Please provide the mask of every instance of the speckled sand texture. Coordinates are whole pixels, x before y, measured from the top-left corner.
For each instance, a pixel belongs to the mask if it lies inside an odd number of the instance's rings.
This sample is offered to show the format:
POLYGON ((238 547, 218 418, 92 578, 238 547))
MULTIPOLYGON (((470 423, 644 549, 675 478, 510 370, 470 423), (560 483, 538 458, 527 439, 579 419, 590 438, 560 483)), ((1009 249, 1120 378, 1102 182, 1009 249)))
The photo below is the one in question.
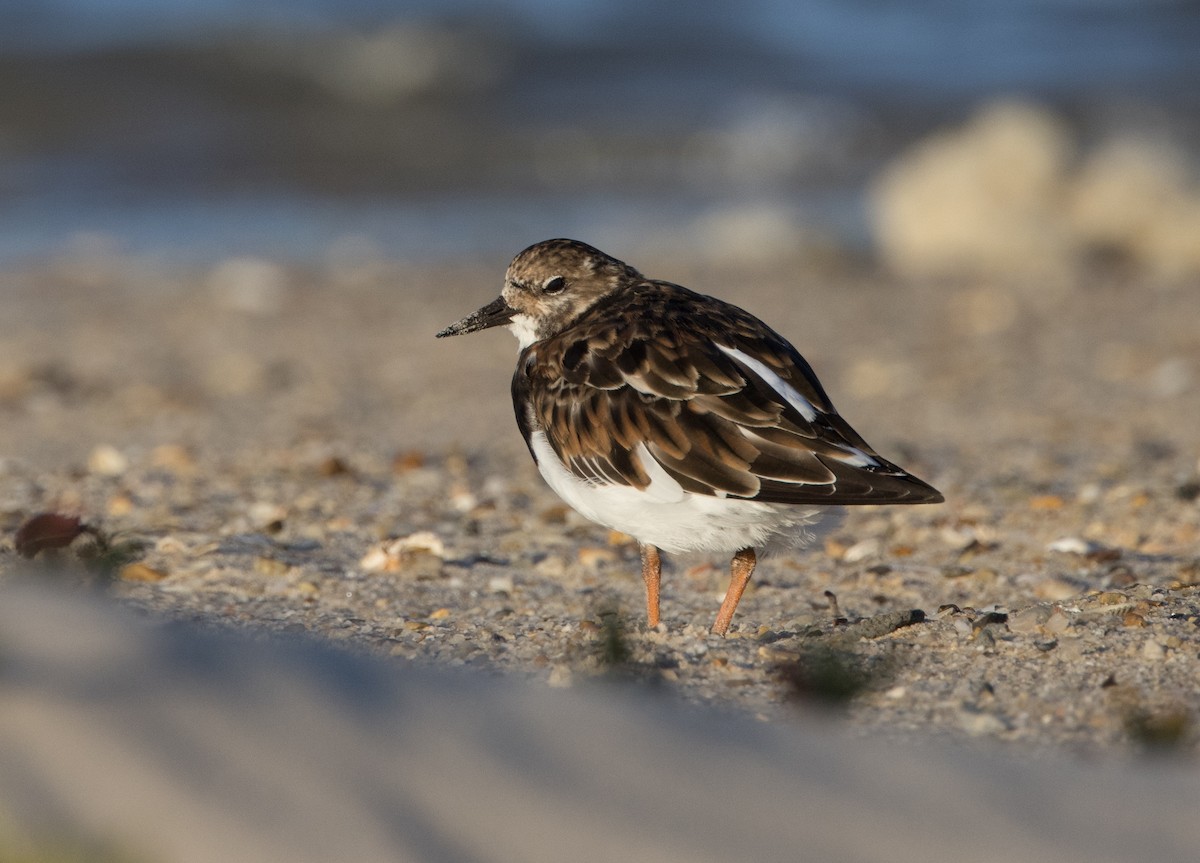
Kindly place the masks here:
POLYGON ((495 296, 506 261, 423 268, 370 259, 299 269, 255 261, 187 271, 114 255, 79 255, 4 273, 0 346, 0 517, 9 545, 0 558, 8 577, 23 566, 10 547, 16 526, 38 511, 65 511, 146 550, 110 592, 154 620, 177 618, 253 632, 306 633, 359 651, 440 668, 461 665, 564 687, 613 670, 602 658, 614 630, 628 654, 619 672, 659 682, 666 694, 788 722, 796 712, 779 669, 819 644, 856 653, 872 677, 843 719, 851 734, 979 737, 1034 747, 1125 748, 1159 725, 1189 750, 1196 744, 1188 723, 1200 712, 1200 464, 1200 335, 1196 312, 1197 285, 1108 272, 1029 282, 901 280, 848 263, 756 270, 701 266, 651 251, 612 249, 644 270, 744 305, 791 339, 811 361, 842 413, 880 451, 944 491, 944 506, 853 510, 822 546, 762 562, 725 641, 705 635, 725 586, 727 560, 670 558, 664 576, 663 627, 645 631, 636 546, 567 512, 537 476, 513 422, 507 387, 516 343, 502 330, 438 342, 432 333, 495 296), (855 629, 853 622, 880 615, 884 624, 855 629), (917 609, 926 619, 891 631, 917 609), (835 621, 826 592, 836 595, 842 623, 835 621))

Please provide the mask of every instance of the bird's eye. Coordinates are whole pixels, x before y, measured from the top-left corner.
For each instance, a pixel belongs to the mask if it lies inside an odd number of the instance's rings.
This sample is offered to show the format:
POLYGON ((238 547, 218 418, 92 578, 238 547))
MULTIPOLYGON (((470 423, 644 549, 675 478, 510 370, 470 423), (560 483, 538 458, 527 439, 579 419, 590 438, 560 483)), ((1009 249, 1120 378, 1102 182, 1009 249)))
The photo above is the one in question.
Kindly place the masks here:
POLYGON ((566 283, 564 276, 554 276, 547 280, 543 286, 543 293, 548 294, 557 294, 564 290, 566 283))

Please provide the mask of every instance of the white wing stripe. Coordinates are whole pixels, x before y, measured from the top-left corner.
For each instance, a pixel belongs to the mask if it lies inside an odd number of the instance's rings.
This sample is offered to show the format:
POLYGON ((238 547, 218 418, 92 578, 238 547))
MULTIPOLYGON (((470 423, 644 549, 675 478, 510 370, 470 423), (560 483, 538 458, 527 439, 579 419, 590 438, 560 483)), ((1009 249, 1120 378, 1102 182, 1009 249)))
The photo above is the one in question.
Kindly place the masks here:
POLYGON ((720 349, 740 363, 748 367, 761 377, 767 385, 783 398, 808 421, 813 422, 819 414, 816 408, 792 386, 758 359, 740 350, 719 345, 720 349))
MULTIPOLYGON (((812 422, 817 418, 818 412, 812 403, 761 361, 756 358, 737 349, 718 345, 721 350, 734 359, 752 370, 762 378, 764 382, 801 414, 807 421, 812 422)), ((847 464, 857 467, 877 466, 879 461, 857 448, 843 445, 838 448, 847 455, 839 459, 847 464)))

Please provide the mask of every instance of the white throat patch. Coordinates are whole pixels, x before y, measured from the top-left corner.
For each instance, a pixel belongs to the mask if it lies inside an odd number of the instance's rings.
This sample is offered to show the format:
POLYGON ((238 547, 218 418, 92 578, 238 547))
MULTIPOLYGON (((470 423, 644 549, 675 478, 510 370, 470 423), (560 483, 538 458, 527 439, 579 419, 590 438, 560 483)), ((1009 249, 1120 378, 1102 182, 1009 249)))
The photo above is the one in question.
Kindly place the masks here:
POLYGON ((523 350, 538 340, 536 336, 534 321, 531 317, 525 314, 517 314, 512 317, 510 322, 507 326, 510 331, 517 339, 519 343, 519 350, 523 350))

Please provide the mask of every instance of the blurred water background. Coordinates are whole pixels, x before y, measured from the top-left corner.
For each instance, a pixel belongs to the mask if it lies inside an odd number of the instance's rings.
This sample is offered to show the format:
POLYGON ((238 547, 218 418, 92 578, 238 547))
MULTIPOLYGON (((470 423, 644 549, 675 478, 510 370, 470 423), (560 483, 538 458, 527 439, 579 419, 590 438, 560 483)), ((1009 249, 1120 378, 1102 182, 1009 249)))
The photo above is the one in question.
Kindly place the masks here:
MULTIPOLYGON (((1146 233, 1144 223, 1113 229, 1103 215, 1133 194, 1153 216, 1172 193, 1173 247, 1187 247, 1200 228, 1194 169, 1200 130, 1200 4, 1191 0, 823 0, 671 3, 641 0, 436 0, 301 0, 247 4, 226 0, 7 0, 0 8, 0 262, 12 262, 97 244, 188 261, 250 254, 301 260, 363 248, 414 259, 506 254, 545 236, 572 235, 624 249, 656 243, 739 253, 753 239, 780 248, 829 245, 855 253, 881 250, 894 263, 923 270, 921 245, 939 246, 943 239, 906 237, 906 222, 940 210, 959 231, 962 200, 999 195, 1039 237, 1069 215, 1069 248, 1139 254, 1119 231, 1146 233), (921 177, 921 160, 959 166, 957 192, 937 197, 945 182, 921 177), (1118 182, 1132 172, 1145 174, 1132 191, 1118 182)), ((990 235, 1005 219, 986 207, 974 215, 990 235)), ((958 258, 980 255, 969 242, 958 258)))

